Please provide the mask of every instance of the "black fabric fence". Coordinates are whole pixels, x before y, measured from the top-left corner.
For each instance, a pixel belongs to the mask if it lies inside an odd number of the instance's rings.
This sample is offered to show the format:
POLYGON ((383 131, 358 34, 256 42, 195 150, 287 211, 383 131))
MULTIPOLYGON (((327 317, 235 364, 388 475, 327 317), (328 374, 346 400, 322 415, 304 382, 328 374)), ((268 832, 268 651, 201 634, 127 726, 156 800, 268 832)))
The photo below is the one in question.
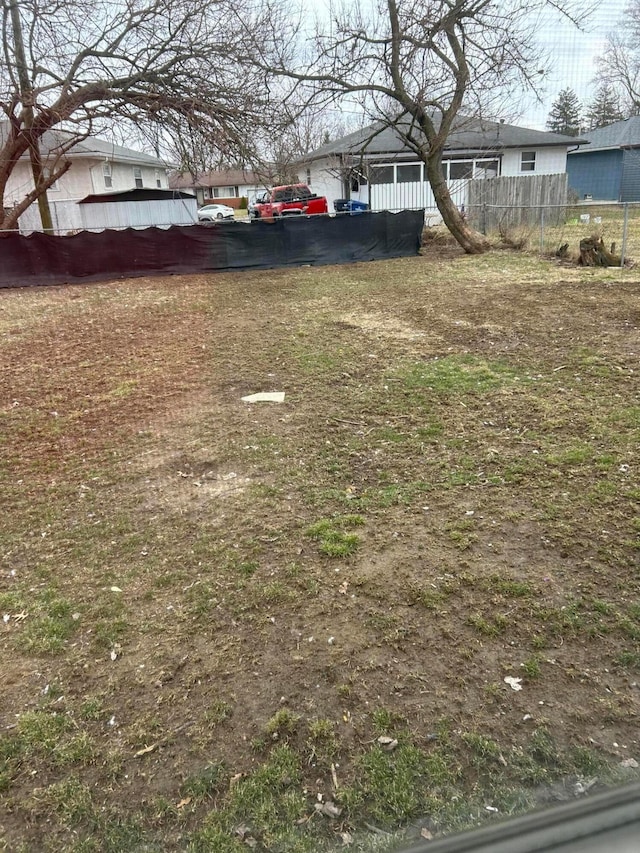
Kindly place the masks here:
POLYGON ((423 211, 403 211, 399 213, 367 213, 330 217, 295 217, 250 223, 236 222, 211 225, 173 226, 168 229, 151 228, 143 230, 108 230, 101 232, 81 232, 72 236, 54 236, 38 233, 25 236, 10 233, 0 236, 0 288, 59 284, 163 274, 179 274, 240 269, 261 269, 309 264, 325 265, 417 255, 424 221, 423 211))

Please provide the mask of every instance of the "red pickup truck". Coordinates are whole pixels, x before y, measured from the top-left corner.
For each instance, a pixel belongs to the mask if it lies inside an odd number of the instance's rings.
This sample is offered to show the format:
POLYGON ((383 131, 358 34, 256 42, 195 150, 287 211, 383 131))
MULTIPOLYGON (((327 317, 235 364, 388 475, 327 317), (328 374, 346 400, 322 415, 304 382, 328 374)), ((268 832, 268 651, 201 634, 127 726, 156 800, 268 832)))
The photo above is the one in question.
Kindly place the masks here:
POLYGON ((249 210, 250 219, 271 219, 278 217, 299 215, 328 214, 328 206, 327 199, 323 196, 314 195, 306 184, 294 184, 292 185, 278 186, 258 197, 249 210))

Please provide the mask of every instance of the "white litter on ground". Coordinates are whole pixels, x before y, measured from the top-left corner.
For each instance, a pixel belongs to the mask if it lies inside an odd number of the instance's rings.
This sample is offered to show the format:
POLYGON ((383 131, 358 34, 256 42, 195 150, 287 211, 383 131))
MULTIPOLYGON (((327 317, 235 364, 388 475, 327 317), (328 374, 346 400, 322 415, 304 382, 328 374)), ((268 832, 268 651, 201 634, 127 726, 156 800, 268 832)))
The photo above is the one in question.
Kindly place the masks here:
POLYGON ((259 402, 271 402, 280 403, 284 402, 285 396, 285 392, 260 392, 242 397, 242 401, 250 403, 259 402))

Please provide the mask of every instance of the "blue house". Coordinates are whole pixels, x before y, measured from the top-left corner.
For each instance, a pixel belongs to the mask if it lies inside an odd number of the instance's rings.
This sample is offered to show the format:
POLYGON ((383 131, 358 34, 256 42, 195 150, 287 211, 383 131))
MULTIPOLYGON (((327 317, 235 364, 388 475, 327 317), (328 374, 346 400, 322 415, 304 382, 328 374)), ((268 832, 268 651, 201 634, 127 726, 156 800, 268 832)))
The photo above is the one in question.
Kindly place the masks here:
POLYGON ((640 201, 640 116, 635 116, 581 135, 590 143, 577 150, 567 152, 567 170, 569 187, 582 199, 589 198, 602 201, 635 202, 640 201))

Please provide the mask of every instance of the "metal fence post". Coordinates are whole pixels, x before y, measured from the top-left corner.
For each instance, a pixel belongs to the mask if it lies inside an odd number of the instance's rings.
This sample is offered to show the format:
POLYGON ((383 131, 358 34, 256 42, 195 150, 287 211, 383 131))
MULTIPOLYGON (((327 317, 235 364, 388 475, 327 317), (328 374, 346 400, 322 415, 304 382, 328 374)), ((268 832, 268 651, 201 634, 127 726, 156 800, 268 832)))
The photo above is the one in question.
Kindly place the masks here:
POLYGON ((544 208, 542 208, 540 218, 540 254, 543 255, 544 253, 544 229, 545 217, 544 208))
POLYGON ((629 204, 625 202, 624 208, 623 229, 620 266, 622 267, 624 266, 626 246, 628 229, 628 224, 629 204))

